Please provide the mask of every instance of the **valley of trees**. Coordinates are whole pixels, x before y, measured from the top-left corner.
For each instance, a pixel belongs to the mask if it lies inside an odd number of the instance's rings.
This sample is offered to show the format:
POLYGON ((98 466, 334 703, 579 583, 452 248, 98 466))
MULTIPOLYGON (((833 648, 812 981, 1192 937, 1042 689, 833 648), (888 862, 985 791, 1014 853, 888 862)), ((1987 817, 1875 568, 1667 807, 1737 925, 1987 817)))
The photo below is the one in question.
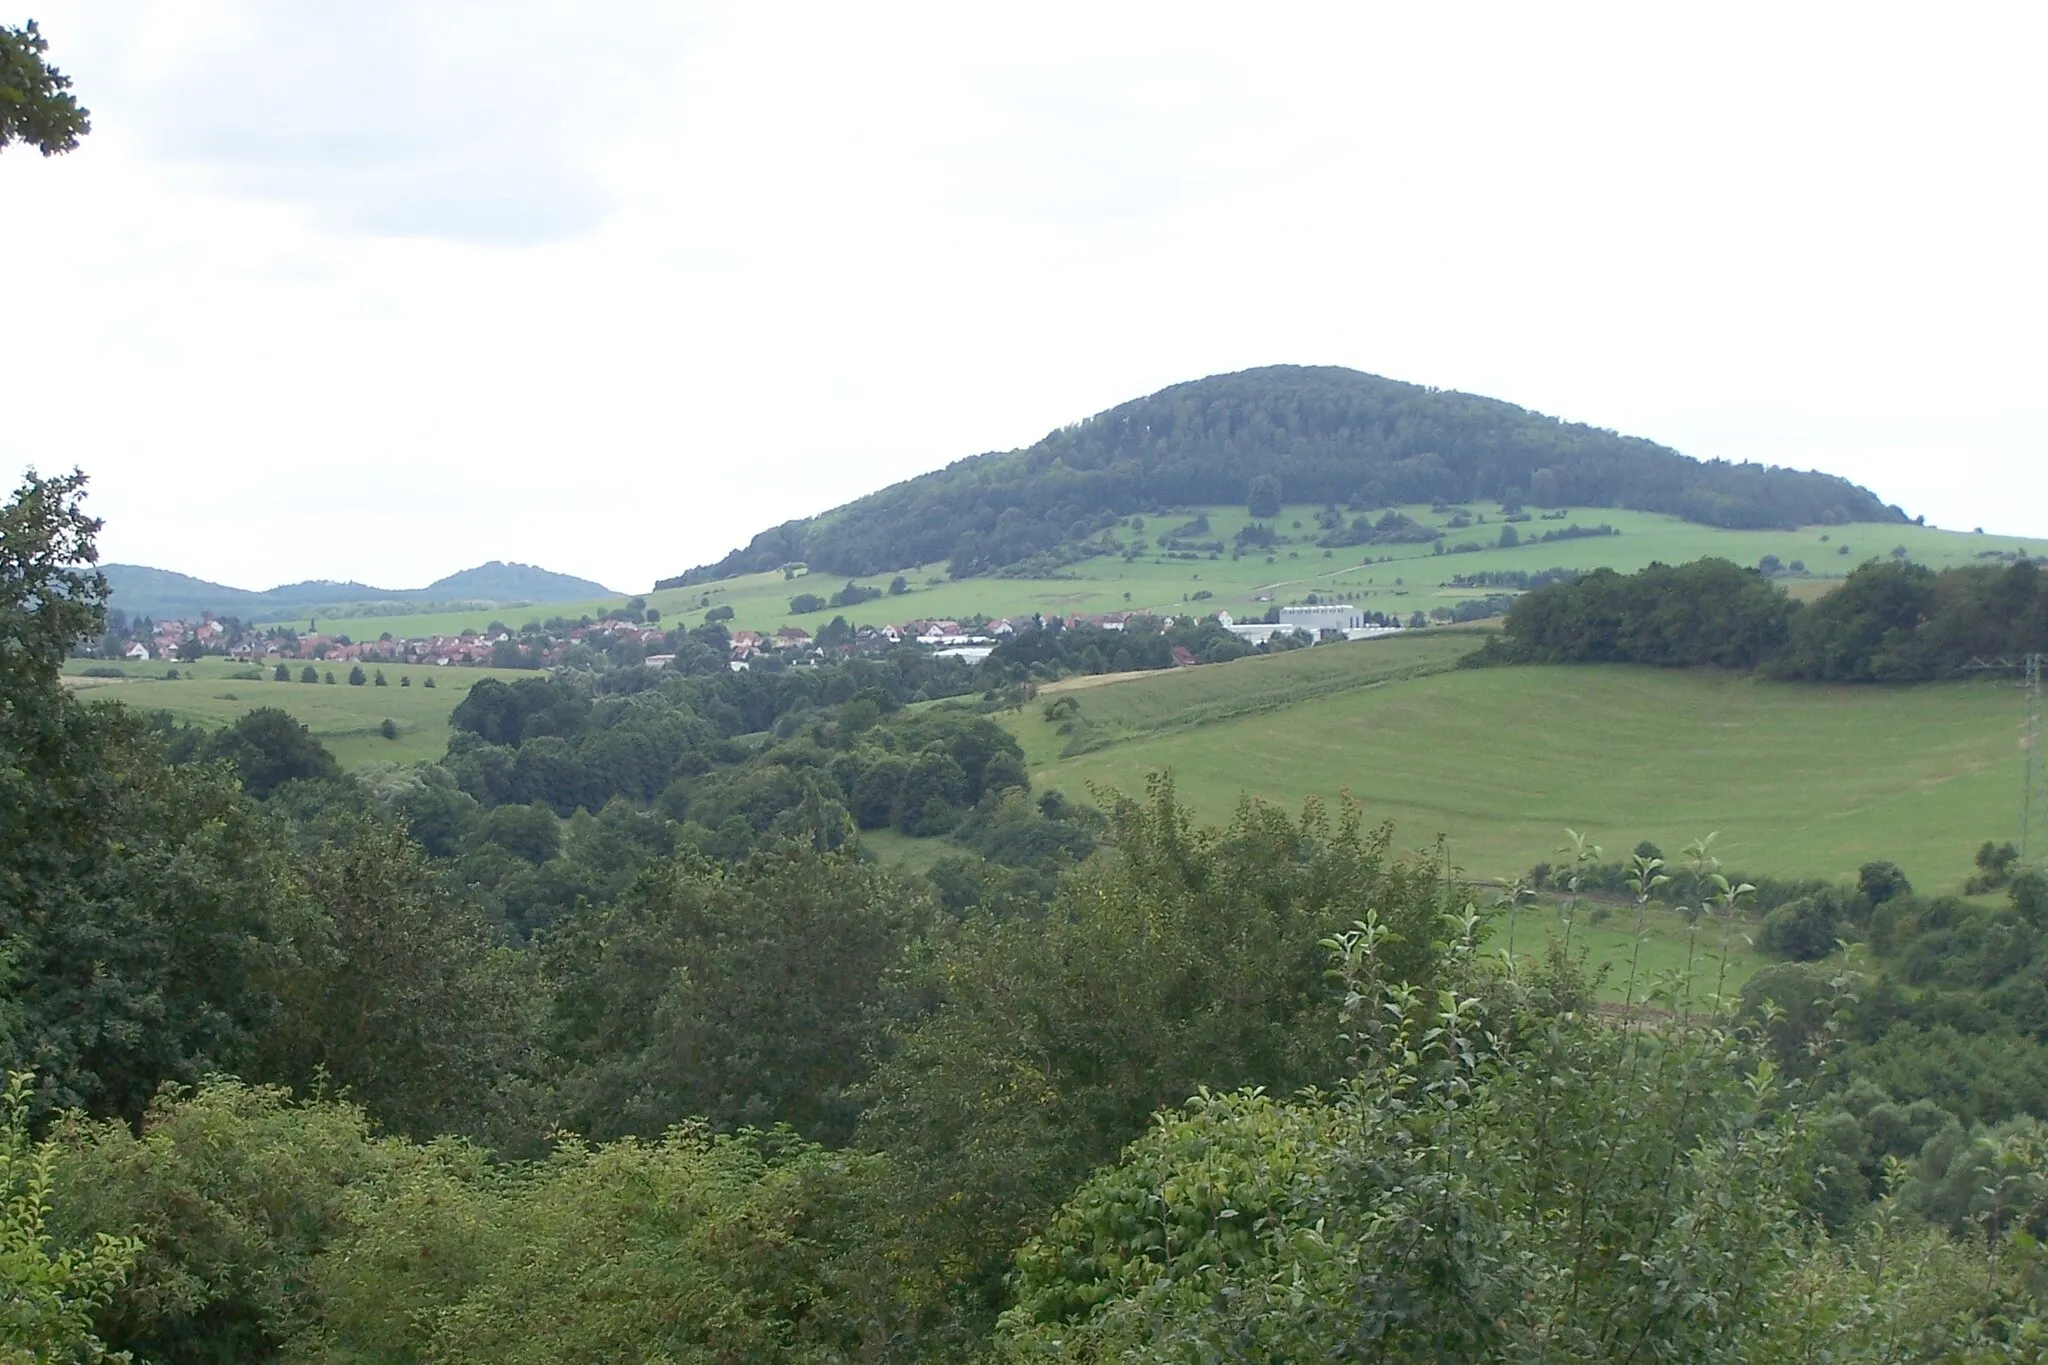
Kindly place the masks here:
POLYGON ((2048 650, 2048 587, 2035 560, 1935 570, 1900 560, 1872 561, 1854 570, 1840 587, 1811 603, 1794 602, 1759 572, 1709 558, 1680 566, 1653 565, 1630 576, 1604 569, 1547 585, 1515 599, 1499 636, 1469 662, 1629 662, 1665 666, 1705 665, 1758 670, 1781 679, 1862 682, 1916 681, 1960 676, 1974 660, 1995 660, 2048 650))
POLYGON ((682 586, 803 562, 832 575, 868 575, 946 559, 956 577, 1008 572, 1041 575, 1105 550, 1099 538, 1119 517, 1191 505, 1244 503, 1260 516, 1276 515, 1282 498, 1364 511, 1401 503, 1488 500, 1545 507, 1621 507, 1666 513, 1713 526, 1747 528, 1906 520, 1867 490, 1834 476, 1747 464, 1695 460, 1654 443, 1548 417, 1496 400, 1402 383, 1339 368, 1276 366, 1180 384, 1063 429, 1024 450, 971 457, 822 514, 773 527, 718 562, 656 584, 682 586))
POLYGON ((0 513, 0 948, 10 968, 0 1011, 8 1090, 0 1211, 0 1338, 19 1358, 181 1361, 1392 1359, 1977 1361, 2037 1359, 2048 1278, 2048 885, 1993 846, 1979 860, 1980 901, 1920 896, 1886 863, 1847 886, 1770 887, 1764 914, 1703 848, 1604 864, 1585 846, 1531 877, 1564 901, 1564 936, 1535 958, 1525 889, 1476 887, 1432 849, 1409 854, 1354 808, 1289 815, 1248 802, 1225 829, 1197 828, 1166 778, 1097 812, 1031 786, 1015 744, 966 685, 952 704, 922 655, 765 675, 543 677, 475 686, 442 762, 345 774, 296 721, 266 710, 209 734, 73 697, 57 678, 68 649, 97 632, 104 599, 76 477, 30 480, 0 513), (1694 927, 1695 971, 1621 982, 1630 1009, 1603 1008, 1571 923, 1676 904, 1694 927), (950 850, 917 875, 877 865, 861 840, 885 829, 950 850), (1781 959, 1734 994, 1718 974, 1731 935, 1753 934, 1781 959))

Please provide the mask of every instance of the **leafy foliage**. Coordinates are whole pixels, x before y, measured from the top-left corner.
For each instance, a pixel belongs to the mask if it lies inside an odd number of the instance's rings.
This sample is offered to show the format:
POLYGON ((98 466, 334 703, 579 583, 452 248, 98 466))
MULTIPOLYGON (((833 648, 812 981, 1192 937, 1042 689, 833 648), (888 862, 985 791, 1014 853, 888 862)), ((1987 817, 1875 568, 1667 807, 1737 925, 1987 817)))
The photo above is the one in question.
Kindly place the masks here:
POLYGON ((1476 997, 1389 987, 1364 1002, 1388 1018, 1367 1068, 1334 1095, 1281 1103, 1256 1092, 1198 1098, 1082 1187, 1044 1235, 1020 1253, 1019 1303, 1003 1318, 1003 1360, 1343 1359, 1742 1360, 1845 1360, 1994 1358, 2040 1331, 2031 1278, 2040 1268, 2025 1252, 1973 1285, 1958 1253, 1935 1236, 1885 1223, 1841 1245, 1806 1226, 1801 1210, 1816 1151, 1812 1114, 1740 1037, 1718 1026, 1646 1036, 1580 1016, 1503 1018, 1476 997))
POLYGON ((674 1125, 696 1117, 721 1130, 784 1124, 828 1142, 845 1142, 857 1115, 856 1091, 864 1083, 887 1016, 891 982, 905 967, 908 948, 929 917, 929 903, 903 893, 894 880, 848 858, 756 855, 734 869, 681 860, 648 870, 612 904, 576 916, 545 944, 556 1012, 556 1046, 568 1064, 561 1083, 568 1122, 593 1137, 659 1136, 674 1125))
POLYGON ((1502 635, 1472 662, 1613 662, 1758 668, 1782 678, 1839 681, 1902 681, 1954 676, 1974 659, 1992 659, 2048 649, 2048 594, 2035 561, 1934 571, 1902 561, 1871 561, 1852 572, 1841 587, 1808 605, 1788 600, 1756 572, 1710 558, 1674 568, 1657 564, 1631 576, 1604 569, 1527 593, 1510 608, 1502 635))
POLYGON ((1142 1132, 1148 1114, 1206 1084, 1256 1084, 1286 1090, 1335 1078, 1339 1059, 1326 1022, 1326 962, 1318 941, 1375 903, 1383 905, 1404 934, 1395 958, 1421 978, 1430 972, 1438 867, 1392 859, 1386 831, 1365 832, 1353 810, 1334 825, 1315 807, 1297 823, 1268 808, 1246 805, 1228 830, 1196 831, 1165 781, 1155 781, 1145 800, 1113 802, 1114 861, 1086 867, 1064 882, 1042 919, 970 921, 932 966, 935 1010, 903 1031, 895 1053, 876 1076, 861 1136, 902 1161, 903 1181, 892 1193, 927 1266, 950 1291, 993 1298, 1010 1244, 1047 1213, 1084 1173, 1142 1132))
POLYGON ((0 150, 17 140, 36 147, 46 157, 76 149, 79 139, 90 132, 89 114, 70 92, 71 80, 46 60, 47 42, 32 19, 19 29, 0 25, 0 150))
POLYGON ((137 1238, 97 1233, 85 1247, 52 1250, 48 1226, 57 1153, 52 1145, 33 1142, 29 1132, 28 1074, 11 1074, 4 1095, 4 1130, 0 1130, 0 1351, 14 1361, 97 1361, 109 1359, 105 1344, 94 1332, 94 1314, 105 1310, 125 1281, 142 1247, 137 1238))

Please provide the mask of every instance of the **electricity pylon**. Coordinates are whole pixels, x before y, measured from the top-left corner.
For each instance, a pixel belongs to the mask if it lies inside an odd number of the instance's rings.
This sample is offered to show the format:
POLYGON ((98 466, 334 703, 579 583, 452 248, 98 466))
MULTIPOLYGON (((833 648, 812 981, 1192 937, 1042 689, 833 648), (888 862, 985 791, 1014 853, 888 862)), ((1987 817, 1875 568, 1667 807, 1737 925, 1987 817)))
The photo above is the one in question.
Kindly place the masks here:
POLYGON ((2043 653, 2031 653, 2025 656, 2023 678, 2025 715, 2022 734, 2024 768, 2020 850, 2022 863, 2048 862, 2048 753, 2044 753, 2044 723, 2042 687, 2043 653))
POLYGON ((2042 676, 2048 656, 2035 651, 2016 659, 1972 660, 1969 670, 2019 671, 2023 710, 2020 744, 2022 751, 2022 787, 2019 822, 2019 861, 2021 865, 2048 864, 2048 735, 2044 735, 2042 676))

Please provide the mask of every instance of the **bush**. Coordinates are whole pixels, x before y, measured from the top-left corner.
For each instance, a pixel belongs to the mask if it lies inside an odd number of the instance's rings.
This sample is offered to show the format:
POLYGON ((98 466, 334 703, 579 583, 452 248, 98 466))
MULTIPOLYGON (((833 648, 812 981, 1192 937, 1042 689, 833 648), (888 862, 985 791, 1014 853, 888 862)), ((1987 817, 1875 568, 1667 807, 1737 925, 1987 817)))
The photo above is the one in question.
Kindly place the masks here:
MULTIPOLYGON (((1000 1321, 997 1358, 1006 1362, 1133 1360, 1785 1360, 1805 1357, 1807 1341, 1826 1340, 1831 1360, 1891 1361, 1898 1341, 1913 1340, 1923 1359, 1960 1359, 1994 1303, 2037 1325, 2038 1310, 2017 1267, 1975 1280, 1964 1266, 1984 1264, 1926 1231, 1888 1225, 1874 1238, 1909 1238, 1911 1253, 1887 1256, 1880 1281, 1868 1246, 1834 1246, 1809 1218, 1833 1128, 1775 1076, 1740 1031, 1661 1025, 1657 1037, 1587 1014, 1558 1016, 1534 993, 1480 981, 1436 992, 1395 985, 1358 935, 1337 941, 1361 1063, 1348 1085, 1283 1100, 1257 1090, 1197 1094, 1088 1178, 1016 1257, 1016 1304, 1000 1321), (1798 1308, 1780 1316, 1756 1310, 1796 1295, 1798 1308)), ((1985 1184, 1972 1167, 1951 1184, 1967 1192, 1985 1184)), ((2048 1207, 2038 1175, 2020 1202, 2048 1207)), ((2038 1163, 2038 1140, 2012 1163, 2038 1163)))
POLYGON ((0 1133, 0 1320, 0 1347, 10 1361, 93 1361, 101 1359, 107 1345, 94 1334, 94 1310, 111 1298, 128 1278, 143 1244, 131 1235, 96 1230, 82 1250, 52 1248, 48 1191, 60 1156, 57 1145, 31 1141, 28 1122, 29 1073, 10 1074, 3 1098, 5 1126, 0 1133))
POLYGON ((1841 907, 1832 893, 1822 893, 1800 899, 1771 911, 1766 917, 1758 941, 1765 950, 1793 961, 1814 961, 1825 957, 1834 950, 1841 907))

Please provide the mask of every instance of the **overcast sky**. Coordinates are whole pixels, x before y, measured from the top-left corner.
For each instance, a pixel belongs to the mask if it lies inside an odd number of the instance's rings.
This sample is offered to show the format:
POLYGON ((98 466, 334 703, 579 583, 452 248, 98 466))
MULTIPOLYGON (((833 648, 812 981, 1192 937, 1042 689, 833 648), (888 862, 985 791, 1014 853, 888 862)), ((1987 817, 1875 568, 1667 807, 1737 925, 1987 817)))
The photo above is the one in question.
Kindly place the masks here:
POLYGON ((733 5, 54 0, 0 21, 37 17, 95 129, 70 157, 0 154, 0 465, 91 473, 104 555, 252 587, 316 576, 409 587, 491 557, 535 562, 630 590, 720 554, 758 530, 972 453, 1028 444, 1054 427, 1179 380, 1267 363, 1328 363, 1478 393, 1713 455, 1837 471, 1941 525, 2048 536, 2048 292, 2042 6, 1663 6, 733 5))

